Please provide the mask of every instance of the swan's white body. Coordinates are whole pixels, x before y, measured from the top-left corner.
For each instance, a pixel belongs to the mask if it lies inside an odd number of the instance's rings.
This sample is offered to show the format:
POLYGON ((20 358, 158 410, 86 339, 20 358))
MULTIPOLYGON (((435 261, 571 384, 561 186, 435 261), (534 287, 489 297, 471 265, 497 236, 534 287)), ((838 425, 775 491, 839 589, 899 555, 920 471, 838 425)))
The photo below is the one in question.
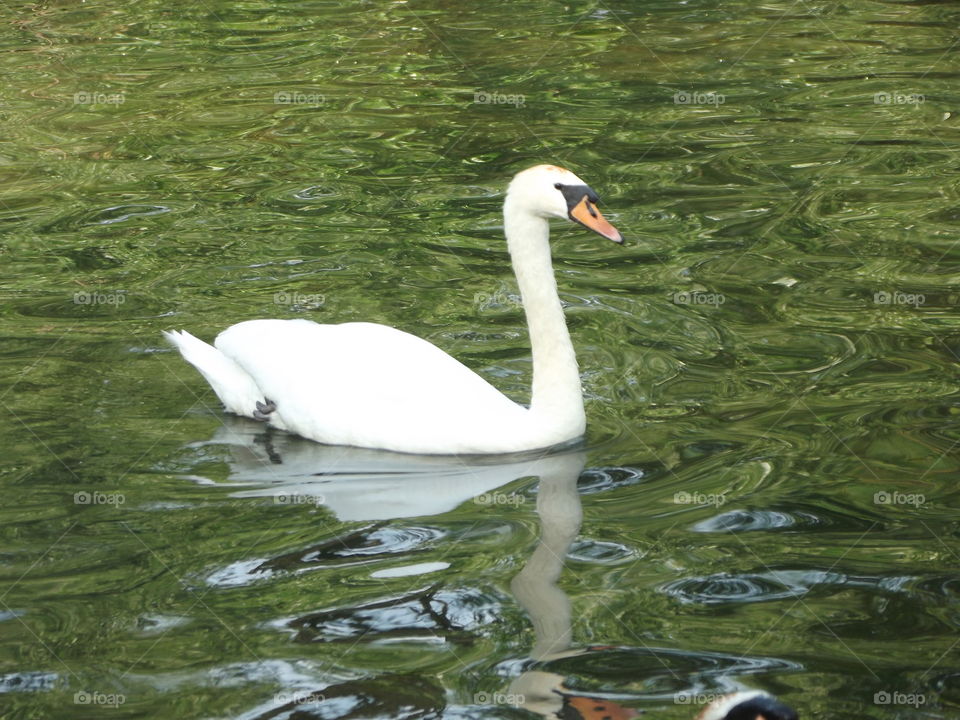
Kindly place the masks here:
POLYGON ((268 414, 271 425, 323 443, 432 454, 505 453, 548 447, 573 440, 584 434, 585 420, 578 368, 559 298, 551 264, 548 217, 570 217, 619 243, 620 235, 596 212, 586 197, 574 208, 570 199, 583 189, 595 203, 595 194, 571 172, 552 166, 537 166, 519 174, 512 180, 504 205, 505 231, 528 322, 533 358, 533 384, 530 408, 515 403, 466 366, 427 341, 391 327, 372 323, 319 324, 306 320, 256 320, 239 323, 220 333, 212 347, 184 331, 164 334, 205 377, 228 411, 254 418, 259 403, 272 402, 277 408, 268 414))
POLYGON ((307 320, 264 319, 238 323, 219 335, 213 348, 185 332, 171 337, 188 361, 200 369, 229 411, 252 418, 257 402, 269 397, 278 407, 269 417, 273 426, 328 444, 373 447, 420 453, 455 452, 507 452, 525 446, 523 435, 529 411, 513 402, 472 371, 435 346, 415 336, 384 325, 361 323, 323 325, 307 320))

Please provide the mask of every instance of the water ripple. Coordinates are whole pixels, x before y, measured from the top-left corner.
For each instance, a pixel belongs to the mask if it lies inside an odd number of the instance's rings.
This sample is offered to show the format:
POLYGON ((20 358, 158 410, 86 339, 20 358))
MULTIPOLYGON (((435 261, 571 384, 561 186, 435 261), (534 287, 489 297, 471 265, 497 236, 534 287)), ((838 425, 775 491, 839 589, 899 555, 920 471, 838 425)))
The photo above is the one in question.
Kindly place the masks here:
POLYGON ((645 473, 644 469, 629 467, 598 467, 586 469, 582 472, 578 484, 579 492, 584 495, 609 491, 614 489, 638 484, 643 480, 645 473))
POLYGON ((130 219, 148 217, 171 212, 172 208, 162 205, 120 205, 103 209, 93 220, 91 224, 102 225, 110 225, 124 222, 130 219))
POLYGON ((686 578, 661 586, 662 591, 683 603, 712 604, 743 603, 762 602, 802 596, 809 592, 811 586, 826 581, 829 576, 834 581, 841 576, 815 571, 808 573, 800 573, 798 578, 785 573, 754 574, 738 575, 723 573, 706 576, 686 578))
POLYGON ((793 527, 799 523, 806 524, 817 524, 818 520, 814 515, 768 510, 749 510, 735 509, 720 514, 694 524, 691 529, 696 532, 710 533, 715 532, 743 532, 793 527))
POLYGON ((314 547, 284 554, 268 559, 248 559, 235 562, 208 575, 205 581, 211 585, 229 587, 238 586, 268 579, 277 573, 307 571, 367 564, 417 551, 442 537, 444 532, 433 528, 411 527, 371 526, 332 538, 314 547))
POLYGON ((369 641, 385 642, 394 639, 416 640, 432 642, 437 641, 456 640, 469 630, 496 622, 502 610, 499 599, 474 589, 455 589, 440 590, 433 588, 409 595, 374 601, 369 603, 317 612, 282 622, 284 626, 295 630, 294 639, 298 642, 328 642, 347 641, 362 637, 369 641))
POLYGON ((56 673, 48 672, 17 672, 0 675, 0 693, 23 692, 33 692, 53 690, 57 684, 59 677, 56 673))

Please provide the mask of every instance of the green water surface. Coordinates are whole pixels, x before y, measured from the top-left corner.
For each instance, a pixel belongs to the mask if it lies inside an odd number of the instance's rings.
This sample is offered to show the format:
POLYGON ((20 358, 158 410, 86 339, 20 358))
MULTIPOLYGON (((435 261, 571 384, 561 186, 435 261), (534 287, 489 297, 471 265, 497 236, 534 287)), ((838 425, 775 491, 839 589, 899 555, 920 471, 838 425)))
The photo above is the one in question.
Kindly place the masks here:
POLYGON ((0 718, 534 718, 549 715, 522 684, 540 670, 570 697, 602 698, 654 718, 689 719, 713 695, 746 686, 771 690, 810 719, 960 717, 960 450, 960 290, 960 5, 944 2, 547 1, 139 2, 64 0, 0 5, 0 490, 0 718), (600 192, 604 213, 628 238, 621 248, 570 224, 553 228, 556 274, 581 367, 588 419, 587 451, 558 468, 511 465, 449 477, 425 467, 398 477, 367 464, 352 474, 330 473, 316 446, 225 415, 199 375, 163 343, 160 331, 182 327, 207 340, 237 320, 265 317, 382 321, 431 339, 519 401, 527 400, 531 369, 526 330, 502 237, 500 206, 509 176, 541 161, 566 165, 600 192), (470 495, 488 470, 500 479, 470 495), (513 580, 526 565, 532 583, 513 580))

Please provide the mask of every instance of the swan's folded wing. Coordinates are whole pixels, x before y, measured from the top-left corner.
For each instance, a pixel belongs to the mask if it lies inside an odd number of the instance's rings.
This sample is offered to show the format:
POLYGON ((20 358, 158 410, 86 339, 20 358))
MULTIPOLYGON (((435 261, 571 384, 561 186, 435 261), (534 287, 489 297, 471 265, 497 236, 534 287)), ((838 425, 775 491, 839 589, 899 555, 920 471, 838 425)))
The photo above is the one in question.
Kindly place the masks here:
POLYGON ((284 427, 318 441, 340 444, 395 446, 417 443, 417 436, 432 444, 446 437, 469 441, 471 433, 491 433, 491 422, 506 426, 520 421, 526 410, 504 396, 496 388, 454 358, 427 341, 391 327, 369 323, 322 325, 306 320, 255 320, 232 326, 216 338, 216 347, 242 367, 276 406, 284 427))

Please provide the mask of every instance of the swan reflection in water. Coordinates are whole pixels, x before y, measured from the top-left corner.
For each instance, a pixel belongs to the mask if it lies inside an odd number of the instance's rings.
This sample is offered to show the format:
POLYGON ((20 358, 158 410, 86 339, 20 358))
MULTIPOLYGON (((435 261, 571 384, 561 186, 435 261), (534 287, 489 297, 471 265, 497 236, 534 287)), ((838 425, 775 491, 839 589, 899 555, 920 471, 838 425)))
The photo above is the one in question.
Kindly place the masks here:
MULTIPOLYGON (((641 698, 625 694, 588 694, 565 686, 565 674, 550 671, 550 665, 571 658, 604 657, 613 664, 621 661, 625 654, 655 656, 660 676, 676 691, 641 697, 682 703, 684 697, 714 696, 716 700, 703 709, 696 720, 796 720, 796 713, 766 693, 744 687, 731 678, 736 675, 798 668, 782 660, 680 651, 667 648, 592 647, 573 648, 571 600, 558 585, 568 550, 580 531, 582 508, 576 483, 585 466, 586 453, 579 449, 493 458, 408 455, 357 448, 321 445, 282 433, 262 432, 262 427, 238 420, 225 424, 208 444, 230 446, 230 485, 236 486, 235 497, 279 497, 312 499, 330 509, 339 520, 351 522, 433 516, 448 512, 468 501, 524 477, 538 477, 537 510, 541 526, 540 540, 528 561, 511 582, 510 589, 531 620, 536 639, 523 668, 502 695, 524 709, 553 720, 622 720, 639 716, 637 711, 621 703, 641 698)), ((289 707, 258 708, 244 718, 284 717, 287 711, 311 718, 309 705, 337 696, 337 685, 310 693, 299 692, 289 707)), ((421 696, 425 710, 441 710, 444 700, 421 696)), ((363 689, 362 680, 342 684, 354 696, 363 689)), ((315 717, 332 717, 329 705, 315 717)), ((378 693, 378 702, 392 704, 378 693)))
POLYGON ((541 523, 540 541, 527 563, 511 582, 511 589, 518 602, 529 614, 535 633, 535 642, 530 655, 532 667, 514 678, 507 696, 522 699, 521 706, 546 718, 568 720, 622 720, 638 717, 641 713, 618 702, 618 697, 589 695, 564 686, 565 675, 548 670, 551 662, 576 657, 610 655, 609 662, 617 662, 614 653, 650 653, 674 681, 688 684, 686 688, 670 694, 671 701, 685 703, 687 699, 703 696, 716 698, 697 716, 697 720, 796 720, 797 713, 765 692, 741 687, 729 678, 735 671, 751 668, 755 671, 784 663, 761 658, 747 659, 713 653, 694 654, 668 649, 644 647, 640 649, 596 646, 572 649, 572 609, 569 597, 557 584, 564 568, 564 559, 580 530, 583 511, 576 483, 585 465, 585 454, 581 452, 543 457, 537 469, 540 480, 537 498, 537 510, 541 523))
POLYGON ((232 494, 236 497, 273 497, 292 503, 310 503, 326 506, 341 522, 370 521, 432 516, 449 512, 466 502, 520 478, 539 476, 546 458, 542 452, 495 456, 484 455, 470 456, 415 455, 370 449, 318 444, 283 432, 263 431, 263 427, 238 418, 225 417, 221 426, 209 442, 195 443, 194 447, 206 445, 230 446, 228 484, 243 487, 232 494))

